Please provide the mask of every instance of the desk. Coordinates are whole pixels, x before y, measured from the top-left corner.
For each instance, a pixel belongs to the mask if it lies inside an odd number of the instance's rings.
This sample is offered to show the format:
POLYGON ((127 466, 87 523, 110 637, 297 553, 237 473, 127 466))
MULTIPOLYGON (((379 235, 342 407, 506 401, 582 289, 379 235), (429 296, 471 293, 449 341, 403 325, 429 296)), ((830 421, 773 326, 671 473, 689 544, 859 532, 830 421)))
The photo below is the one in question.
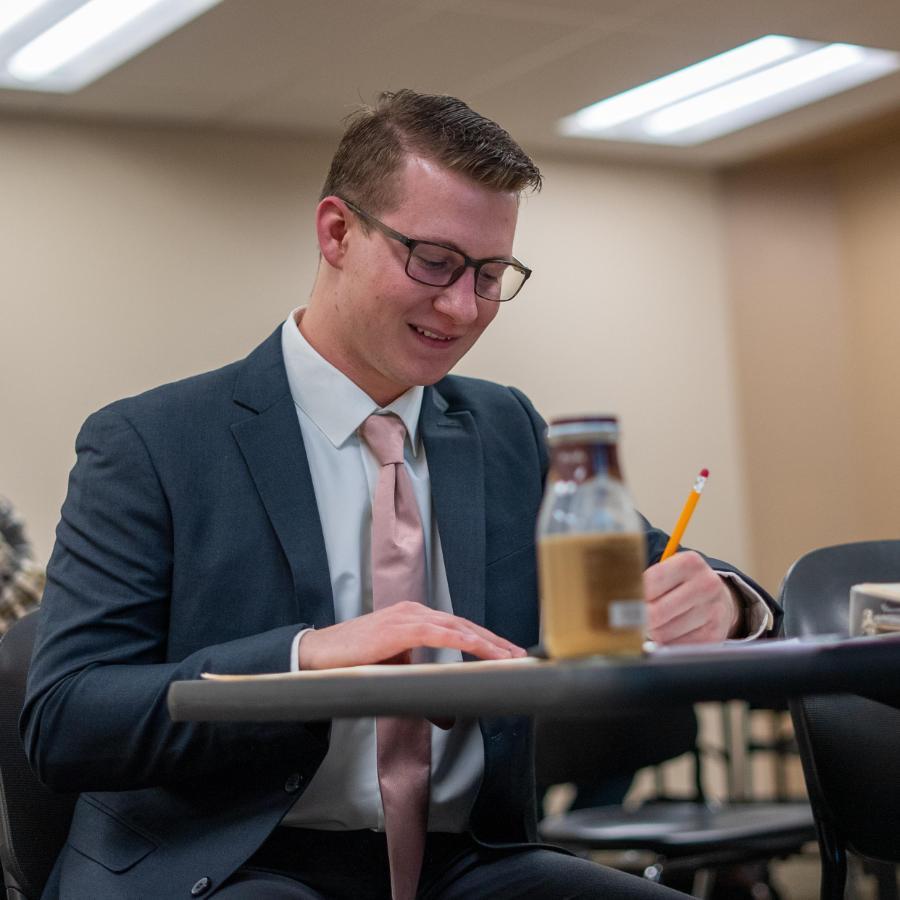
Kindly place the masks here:
POLYGON ((885 637, 799 641, 769 641, 702 648, 665 650, 639 659, 592 658, 578 661, 512 661, 495 665, 475 663, 422 667, 379 666, 351 675, 351 670, 229 680, 191 680, 171 683, 168 695, 168 708, 174 721, 302 721, 380 715, 445 716, 468 717, 523 714, 589 718, 596 711, 735 699, 765 703, 806 694, 857 693, 877 699, 879 689, 891 691, 884 699, 896 706, 900 698, 900 634, 885 637))

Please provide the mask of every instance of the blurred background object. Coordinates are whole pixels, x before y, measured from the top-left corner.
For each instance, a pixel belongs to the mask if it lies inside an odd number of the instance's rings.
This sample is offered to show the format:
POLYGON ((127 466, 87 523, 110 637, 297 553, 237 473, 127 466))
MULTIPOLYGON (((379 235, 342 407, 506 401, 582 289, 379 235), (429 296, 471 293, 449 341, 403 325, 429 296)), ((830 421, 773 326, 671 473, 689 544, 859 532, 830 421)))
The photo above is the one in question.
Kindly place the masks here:
POLYGON ((11 502, 6 498, 0 495, 0 634, 4 634, 13 623, 40 604, 45 582, 44 568, 34 561, 30 543, 26 534, 24 524, 11 502))

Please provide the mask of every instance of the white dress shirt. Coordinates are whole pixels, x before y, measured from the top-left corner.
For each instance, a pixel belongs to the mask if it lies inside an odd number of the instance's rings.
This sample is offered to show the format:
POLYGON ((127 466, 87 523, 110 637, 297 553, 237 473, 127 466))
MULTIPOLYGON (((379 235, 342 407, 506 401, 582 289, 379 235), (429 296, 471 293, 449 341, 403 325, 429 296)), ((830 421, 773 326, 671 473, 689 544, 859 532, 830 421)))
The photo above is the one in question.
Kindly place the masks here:
MULTIPOLYGON (((322 525, 337 622, 342 622, 372 611, 371 560, 371 504, 380 466, 356 430, 370 414, 381 410, 373 400, 311 347, 298 329, 302 308, 293 311, 282 328, 282 347, 290 389, 295 404, 322 525)), ((326 830, 384 829, 383 811, 377 777, 375 719, 333 719, 329 750, 307 789, 291 809, 281 824, 326 830)), ((434 831, 465 832, 484 768, 483 742, 477 720, 459 718, 448 732, 432 725, 432 772, 428 829, 434 831)), ((453 612, 436 520, 432 513, 428 466, 417 429, 424 388, 415 386, 384 409, 401 417, 409 435, 404 448, 405 466, 411 478, 424 530, 428 595, 424 601, 434 609, 453 612)), ((436 662, 461 661, 460 651, 443 649, 429 652, 436 662)), ((297 637, 294 643, 294 665, 296 661, 297 637)))

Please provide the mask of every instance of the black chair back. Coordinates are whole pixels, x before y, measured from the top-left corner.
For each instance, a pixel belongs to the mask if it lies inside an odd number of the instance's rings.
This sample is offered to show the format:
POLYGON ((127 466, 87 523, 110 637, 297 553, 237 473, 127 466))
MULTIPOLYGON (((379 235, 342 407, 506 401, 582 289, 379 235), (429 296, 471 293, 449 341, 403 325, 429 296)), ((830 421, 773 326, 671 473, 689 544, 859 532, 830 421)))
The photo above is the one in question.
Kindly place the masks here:
MULTIPOLYGON (((900 709, 865 697, 847 694, 807 697, 790 703, 810 798, 817 822, 823 858, 823 896, 842 896, 846 865, 843 855, 845 847, 869 859, 900 862, 900 709)), ((900 540, 883 540, 839 545, 817 549, 800 558, 787 573, 781 590, 786 638, 803 637, 832 633, 848 635, 850 586, 864 582, 900 582, 900 540)), ((889 696, 900 707, 900 685, 879 685, 874 692, 889 696)))
POLYGON ((37 900, 68 832, 76 796, 52 793, 38 781, 26 760, 18 729, 18 720, 24 697, 26 677, 30 661, 39 609, 14 623, 0 641, 0 855, 8 900, 37 900))

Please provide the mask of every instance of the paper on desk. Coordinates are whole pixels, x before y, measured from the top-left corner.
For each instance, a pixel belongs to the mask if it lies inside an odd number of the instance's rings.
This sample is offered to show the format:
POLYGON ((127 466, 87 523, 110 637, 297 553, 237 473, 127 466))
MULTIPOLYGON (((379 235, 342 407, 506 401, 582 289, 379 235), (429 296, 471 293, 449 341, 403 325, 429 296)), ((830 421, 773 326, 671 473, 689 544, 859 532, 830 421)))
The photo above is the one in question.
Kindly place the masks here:
POLYGON ((545 660, 527 656, 507 659, 448 663, 394 664, 380 664, 333 668, 328 669, 246 675, 234 674, 201 673, 201 678, 218 681, 250 681, 307 680, 328 677, 357 677, 372 676, 385 677, 415 674, 445 674, 457 672, 473 672, 527 667, 552 664, 545 660))
POLYGON ((749 655, 774 652, 790 653, 793 648, 820 644, 825 645, 846 641, 847 638, 835 633, 796 638, 739 642, 721 642, 668 645, 659 646, 655 645, 648 649, 649 656, 658 657, 696 655, 699 656, 710 656, 728 654, 745 654, 749 655))
MULTIPOLYGON (((389 677, 416 674, 447 674, 486 671, 566 664, 570 666, 625 663, 640 663, 642 659, 689 656, 751 655, 781 651, 787 653, 798 646, 814 644, 826 645, 848 640, 837 633, 799 638, 744 642, 731 642, 658 646, 648 642, 643 656, 588 656, 575 659, 553 660, 530 656, 497 660, 480 660, 454 663, 394 664, 378 664, 315 670, 259 674, 236 674, 200 673, 203 679, 219 681, 248 681, 303 680, 338 677, 356 678, 363 677, 389 677)), ((867 637, 853 640, 869 640, 867 637)))

